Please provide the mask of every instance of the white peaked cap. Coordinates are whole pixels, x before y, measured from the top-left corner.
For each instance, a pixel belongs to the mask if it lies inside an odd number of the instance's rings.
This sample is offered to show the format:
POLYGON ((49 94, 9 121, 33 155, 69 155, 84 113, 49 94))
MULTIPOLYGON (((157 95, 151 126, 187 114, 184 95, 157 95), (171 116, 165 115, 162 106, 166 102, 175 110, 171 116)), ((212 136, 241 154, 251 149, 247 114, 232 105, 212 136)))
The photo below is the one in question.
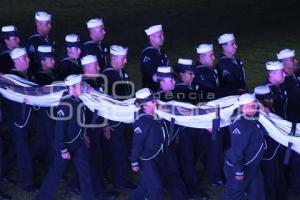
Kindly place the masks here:
POLYGON ((234 34, 232 33, 226 33, 222 35, 218 38, 218 43, 221 44, 223 44, 233 40, 235 40, 234 34))
POLYGON ((160 66, 157 68, 157 72, 162 73, 172 73, 172 68, 169 66, 160 66))
POLYGON ((86 22, 87 28, 92 28, 104 25, 103 20, 100 18, 93 18, 95 19, 90 19, 90 20, 86 22))
POLYGON ((39 47, 38 45, 38 50, 37 48, 38 52, 45 53, 49 53, 53 52, 52 46, 48 45, 40 45, 39 47))
POLYGON ((37 11, 35 14, 35 19, 39 21, 51 21, 51 15, 49 13, 42 11, 37 11))
POLYGON ((255 86, 254 93, 257 95, 263 95, 267 94, 271 92, 269 87, 267 86, 257 86, 256 88, 255 86))
POLYGON ((64 81, 66 85, 71 86, 76 84, 82 81, 82 76, 80 75, 73 74, 68 76, 67 76, 64 81))
POLYGON ((152 95, 149 89, 150 88, 144 88, 139 90, 135 93, 135 97, 138 99, 145 99, 152 95))
POLYGON ((160 24, 161 25, 156 25, 152 26, 147 29, 145 29, 145 32, 147 36, 153 35, 152 34, 157 32, 162 31, 162 25, 160 24))
POLYGON ((282 70, 284 67, 282 63, 278 61, 270 61, 266 63, 266 69, 271 71, 274 70, 282 70))
POLYGON ((187 59, 179 58, 178 60, 178 64, 185 65, 193 65, 193 60, 191 59, 187 59))
POLYGON ((242 95, 238 98, 238 101, 239 105, 244 105, 255 101, 256 99, 254 94, 246 93, 242 95))
POLYGON ((65 41, 68 42, 72 42, 70 43, 79 42, 80 41, 79 36, 76 34, 68 34, 67 36, 66 34, 65 41))
POLYGON ((17 28, 13 25, 6 25, 8 26, 3 26, 1 30, 3 32, 10 32, 17 31, 17 28))
POLYGON ((16 48, 10 52, 10 55, 11 59, 15 59, 20 57, 26 54, 27 54, 27 52, 25 48, 16 48))
POLYGON ((213 51, 213 44, 200 44, 196 49, 198 54, 205 53, 211 51, 213 51))
POLYGON ((295 57, 295 50, 285 49, 281 50, 277 55, 277 59, 281 60, 282 59, 293 57, 295 57))
POLYGON ((92 55, 87 55, 83 57, 82 56, 81 63, 82 65, 86 65, 92 63, 96 63, 98 61, 96 56, 92 55))
POLYGON ((119 56, 127 55, 128 50, 129 49, 118 45, 111 45, 110 48, 110 54, 114 55, 119 56))

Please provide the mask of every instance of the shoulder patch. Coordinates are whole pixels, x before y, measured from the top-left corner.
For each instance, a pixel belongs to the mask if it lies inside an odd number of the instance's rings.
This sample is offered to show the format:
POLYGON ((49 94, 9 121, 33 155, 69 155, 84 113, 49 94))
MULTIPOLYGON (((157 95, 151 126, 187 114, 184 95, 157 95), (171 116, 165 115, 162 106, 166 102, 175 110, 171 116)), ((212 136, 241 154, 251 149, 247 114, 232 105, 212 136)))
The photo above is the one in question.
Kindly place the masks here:
POLYGON ((143 64, 144 63, 148 62, 152 59, 150 58, 146 56, 145 56, 143 60, 143 64))
POLYGON ((57 116, 62 117, 66 116, 65 115, 65 114, 61 108, 57 113, 57 116))
POLYGON ((230 74, 230 72, 229 71, 224 69, 222 73, 222 76, 225 77, 229 76, 230 74))
POLYGON ((241 135, 241 133, 239 129, 237 128, 235 128, 233 132, 232 133, 232 134, 237 135, 241 135))
POLYGON ((142 133, 142 129, 141 131, 140 127, 136 127, 134 130, 135 135, 136 134, 138 134, 142 133))

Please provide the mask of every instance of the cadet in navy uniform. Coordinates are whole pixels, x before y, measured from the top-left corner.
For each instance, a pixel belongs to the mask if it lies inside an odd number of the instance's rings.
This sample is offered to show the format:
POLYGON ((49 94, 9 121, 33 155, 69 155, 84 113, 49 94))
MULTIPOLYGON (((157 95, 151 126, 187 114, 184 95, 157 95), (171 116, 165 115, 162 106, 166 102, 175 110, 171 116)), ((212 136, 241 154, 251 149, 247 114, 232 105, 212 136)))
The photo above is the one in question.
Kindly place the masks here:
POLYGON ((258 105, 253 94, 246 93, 240 96, 238 100, 240 107, 235 110, 232 116, 233 121, 230 126, 231 140, 231 146, 226 155, 224 170, 226 178, 226 185, 225 190, 222 196, 222 200, 241 200, 246 193, 248 200, 264 200, 265 198, 263 178, 260 168, 260 163, 266 147, 264 136, 267 132, 264 128, 258 121, 259 114, 258 111, 258 105))
POLYGON ((87 200, 93 200, 93 195, 90 172, 89 157, 87 148, 84 142, 85 132, 83 126, 85 123, 85 107, 82 106, 82 101, 78 98, 82 93, 82 87, 81 83, 82 79, 81 75, 70 75, 65 79, 65 83, 68 87, 68 92, 64 93, 57 108, 57 118, 55 130, 55 140, 54 144, 55 150, 55 156, 41 187, 36 199, 47 200, 52 199, 58 186, 60 178, 62 176, 68 160, 72 159, 77 171, 80 180, 81 198, 87 200))
POLYGON ((51 18, 52 16, 48 13, 44 11, 37 11, 35 14, 35 19, 36 33, 32 35, 28 38, 28 43, 26 47, 31 61, 30 66, 30 70, 35 73, 37 69, 38 71, 39 61, 37 55, 37 50, 38 46, 43 45, 49 45, 53 47, 54 49, 55 42, 49 38, 49 34, 51 30, 51 18))
POLYGON ((18 47, 19 47, 20 40, 19 38, 19 34, 16 27, 13 25, 6 25, 8 26, 3 26, 1 30, 2 31, 1 35, 3 42, 3 48, 1 48, 0 53, 0 61, 1 65, 0 70, 1 73, 6 74, 13 66, 13 62, 11 58, 9 53, 14 49, 18 47))
MULTIPOLYGON (((36 148, 35 156, 47 166, 49 166, 52 156, 53 152, 54 130, 54 121, 51 116, 50 108, 45 107, 41 107, 36 110, 37 117, 35 120, 37 121, 37 125, 36 148)), ((38 70, 33 77, 33 81, 41 86, 49 85, 56 81, 53 71, 55 64, 54 54, 52 46, 46 45, 40 45, 37 49, 37 54, 39 61, 39 66, 40 66, 38 70)))
MULTIPOLYGON (((199 188, 196 170, 195 168, 196 162, 199 158, 199 156, 204 157, 207 153, 208 148, 207 148, 210 141, 210 134, 206 130, 187 127, 181 127, 178 134, 179 138, 179 142, 176 146, 176 150, 183 180, 187 189, 189 196, 194 199, 204 200, 208 197, 202 193, 199 188)), ((180 80, 176 82, 175 90, 177 94, 181 93, 189 96, 185 96, 184 99, 176 99, 182 101, 192 102, 192 96, 189 95, 197 92, 193 85, 193 81, 195 76, 194 71, 193 61, 191 59, 187 59, 179 58, 178 63, 176 67, 179 74, 180 80)))
POLYGON ((235 91, 241 90, 244 91, 247 89, 245 75, 245 68, 243 62, 237 58, 235 56, 237 50, 237 46, 234 35, 231 33, 227 33, 222 35, 218 38, 218 43, 221 45, 222 49, 222 53, 218 59, 216 65, 216 70, 217 68, 220 83, 220 87, 223 88, 229 89, 235 91))
POLYGON ((103 68, 108 65, 107 61, 108 51, 107 53, 107 48, 104 46, 103 41, 106 33, 103 21, 101 18, 93 18, 95 19, 91 19, 86 23, 89 33, 89 39, 83 44, 82 53, 83 56, 88 55, 93 55, 97 56, 99 67, 103 68))
MULTIPOLYGON (((125 132, 126 124, 119 122, 109 121, 109 127, 104 130, 104 143, 106 147, 108 158, 111 164, 112 172, 112 181, 114 186, 119 189, 123 190, 133 189, 130 185, 126 180, 127 168, 129 165, 128 159, 128 155, 129 151, 125 139, 125 132)), ((107 85, 108 86, 104 85, 105 92, 110 95, 114 98, 120 100, 131 98, 134 94, 134 90, 133 86, 130 81, 128 75, 124 70, 125 65, 127 62, 127 53, 128 49, 124 47, 116 45, 112 45, 110 48, 110 66, 104 69, 103 74, 107 79, 107 85)))
POLYGON ((147 37, 148 35, 149 44, 143 50, 141 56, 141 62, 142 82, 142 86, 143 88, 147 87, 153 91, 157 90, 159 86, 154 80, 153 82, 153 76, 156 72, 158 67, 161 66, 168 66, 169 64, 169 60, 167 56, 166 51, 162 48, 164 41, 164 34, 162 29, 162 25, 154 25, 145 30, 147 37))
POLYGON ((61 60, 55 72, 58 80, 64 80, 68 75, 75 74, 81 74, 82 72, 80 61, 81 49, 80 39, 78 35, 74 34, 67 34, 65 38, 66 43, 67 57, 61 60))
POLYGON ((138 187, 133 194, 131 198, 133 200, 145 199, 145 195, 147 195, 147 199, 152 200, 163 200, 164 187, 168 192, 170 199, 177 199, 175 200, 188 199, 182 191, 184 187, 180 181, 178 181, 177 166, 170 162, 169 146, 168 148, 169 139, 167 127, 163 121, 155 119, 155 113, 156 105, 153 96, 147 87, 136 92, 136 103, 141 107, 133 125, 134 127, 134 132, 130 158, 132 169, 135 173, 140 171, 140 179, 138 187))
MULTIPOLYGON (((33 186, 33 173, 31 157, 29 152, 28 141, 30 127, 32 108, 25 103, 29 100, 24 98, 23 103, 14 102, 8 99, 4 101, 4 106, 7 107, 7 111, 10 115, 7 115, 7 123, 10 130, 11 131, 14 144, 17 154, 17 159, 18 181, 21 188, 27 191, 31 191, 35 189, 33 186)), ((30 62, 25 48, 16 48, 10 52, 11 57, 14 63, 14 68, 8 73, 27 80, 31 80, 30 74, 28 73, 29 63, 30 62)))

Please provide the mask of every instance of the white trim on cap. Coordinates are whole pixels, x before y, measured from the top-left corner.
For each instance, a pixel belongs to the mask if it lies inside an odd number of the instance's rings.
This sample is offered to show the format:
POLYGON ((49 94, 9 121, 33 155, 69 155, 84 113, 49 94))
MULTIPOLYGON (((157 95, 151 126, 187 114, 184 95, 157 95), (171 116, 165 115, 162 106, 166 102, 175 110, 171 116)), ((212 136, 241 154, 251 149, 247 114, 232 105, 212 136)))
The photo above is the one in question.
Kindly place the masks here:
POLYGON ((238 104, 240 105, 244 105, 255 101, 256 99, 254 94, 246 93, 242 95, 238 98, 238 104))
POLYGON ((267 94, 271 92, 269 87, 264 85, 265 86, 259 86, 255 87, 254 92, 254 93, 258 95, 262 95, 267 94))
POLYGON ((80 42, 79 35, 75 34, 69 34, 65 36, 65 41, 68 42, 74 43, 75 42, 80 42))
POLYGON ((193 60, 191 59, 187 59, 179 58, 178 60, 178 64, 187 65, 193 65, 193 60))
POLYGON ((160 66, 157 68, 157 72, 160 73, 171 73, 172 71, 171 67, 167 66, 160 66))
POLYGON ((52 46, 48 45, 40 45, 39 47, 38 45, 38 50, 37 48, 38 52, 45 53, 51 53, 52 51, 52 46))
POLYGON ((91 63, 95 63, 98 62, 97 57, 93 55, 87 55, 83 57, 82 56, 81 63, 82 65, 86 65, 91 63))
POLYGON ((149 28, 144 30, 147 36, 149 36, 157 32, 162 31, 162 25, 161 24, 159 25, 154 25, 150 27, 149 28))
POLYGON ((87 28, 92 28, 100 26, 103 26, 104 24, 102 18, 93 18, 95 19, 90 19, 90 20, 86 22, 87 28))
POLYGON ((25 48, 16 48, 10 52, 10 55, 11 59, 16 59, 26 54, 27 54, 27 52, 25 48))
POLYGON ((127 55, 128 50, 129 49, 118 45, 111 45, 110 48, 110 54, 114 55, 119 56, 127 55))
POLYGON ((49 13, 42 11, 37 11, 35 14, 35 19, 38 21, 51 21, 51 15, 49 13))
POLYGON ((150 88, 144 88, 139 90, 135 93, 135 97, 138 99, 145 99, 149 97, 150 95, 151 97, 151 93, 149 89, 150 88))
POLYGON ((235 40, 234 34, 232 33, 226 33, 222 35, 218 38, 218 43, 220 44, 224 44, 230 41, 235 40))
POLYGON ((82 81, 82 76, 80 75, 72 74, 68 76, 67 76, 64 81, 66 85, 71 86, 76 84, 82 81))
POLYGON ((16 26, 12 25, 6 25, 8 26, 3 26, 1 30, 3 32, 10 32, 17 31, 17 30, 16 26))
POLYGON ((200 44, 196 49, 198 54, 207 53, 205 52, 213 51, 213 44, 200 44))
POLYGON ((285 49, 281 50, 277 55, 277 59, 281 60, 284 59, 288 58, 295 57, 295 50, 285 49))
POLYGON ((270 61, 265 64, 266 65, 266 69, 271 71, 276 70, 282 70, 284 67, 282 63, 278 61, 270 61))

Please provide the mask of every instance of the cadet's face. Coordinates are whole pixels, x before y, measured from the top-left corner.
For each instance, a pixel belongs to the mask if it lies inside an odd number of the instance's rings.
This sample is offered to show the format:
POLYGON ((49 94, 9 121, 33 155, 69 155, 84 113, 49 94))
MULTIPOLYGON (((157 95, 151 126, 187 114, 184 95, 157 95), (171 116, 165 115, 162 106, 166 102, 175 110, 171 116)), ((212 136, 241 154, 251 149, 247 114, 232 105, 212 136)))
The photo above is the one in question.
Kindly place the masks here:
POLYGON ((208 51, 210 52, 204 53, 199 55, 199 62, 204 65, 213 66, 215 58, 214 53, 213 51, 208 51))
POLYGON ((279 85, 283 83, 285 79, 286 74, 285 73, 283 70, 276 70, 271 72, 270 71, 269 77, 269 81, 274 85, 279 85))
POLYGON ((223 51, 224 53, 229 55, 234 56, 236 54, 237 48, 238 47, 236 42, 237 41, 233 40, 228 42, 227 43, 222 45, 223 51))
POLYGON ((148 102, 144 104, 143 103, 143 108, 145 112, 149 113, 154 114, 155 109, 156 111, 157 106, 155 102, 154 101, 150 101, 148 102))
POLYGON ((111 58, 111 64, 114 68, 119 69, 120 69, 124 68, 126 63, 127 63, 127 55, 119 56, 114 56, 114 54, 111 58))
POLYGON ((100 68, 97 62, 93 63, 91 63, 84 66, 84 74, 87 75, 91 74, 94 75, 98 74, 100 70, 100 68))
POLYGON ((104 39, 106 33, 105 28, 104 26, 99 26, 97 27, 91 28, 90 31, 91 34, 94 39, 94 40, 99 41, 105 40, 104 39))
POLYGON ((195 76, 193 72, 189 71, 182 73, 180 73, 181 81, 182 79, 183 83, 190 84, 193 82, 195 76))
POLYGON ((283 62, 285 72, 289 75, 292 75, 294 72, 297 66, 298 61, 297 60, 295 57, 290 57, 292 58, 287 58, 282 60, 282 64, 283 62))
POLYGON ((176 83, 174 79, 175 78, 165 78, 160 82, 161 88, 165 91, 170 91, 174 89, 175 87, 175 83, 176 83))
POLYGON ((243 113, 248 116, 254 116, 256 114, 258 106, 256 102, 252 102, 247 104, 246 104, 241 107, 243 113))
POLYGON ((37 32, 43 36, 44 36, 48 35, 51 29, 51 22, 49 21, 36 21, 37 32))
POLYGON ((15 64, 15 67, 18 69, 16 70, 25 71, 29 68, 29 63, 30 61, 27 54, 24 55, 14 60, 15 64))
POLYGON ((152 46, 153 44, 153 46, 158 48, 162 46, 164 44, 164 40, 165 40, 163 31, 158 31, 160 32, 157 32, 149 36, 150 42, 152 46))
POLYGON ((10 36, 9 38, 5 39, 5 43, 7 47, 11 50, 16 48, 19 47, 19 41, 20 43, 19 37, 15 36, 10 36))
POLYGON ((82 93, 82 84, 81 83, 81 82, 74 85, 69 87, 69 93, 74 96, 80 96, 82 93))
POLYGON ((72 58, 78 59, 79 58, 81 53, 81 49, 77 47, 69 47, 67 48, 68 54, 68 56, 72 58))
POLYGON ((42 58, 41 63, 43 68, 47 70, 50 70, 54 68, 55 61, 54 58, 48 57, 47 57, 43 59, 42 58))

